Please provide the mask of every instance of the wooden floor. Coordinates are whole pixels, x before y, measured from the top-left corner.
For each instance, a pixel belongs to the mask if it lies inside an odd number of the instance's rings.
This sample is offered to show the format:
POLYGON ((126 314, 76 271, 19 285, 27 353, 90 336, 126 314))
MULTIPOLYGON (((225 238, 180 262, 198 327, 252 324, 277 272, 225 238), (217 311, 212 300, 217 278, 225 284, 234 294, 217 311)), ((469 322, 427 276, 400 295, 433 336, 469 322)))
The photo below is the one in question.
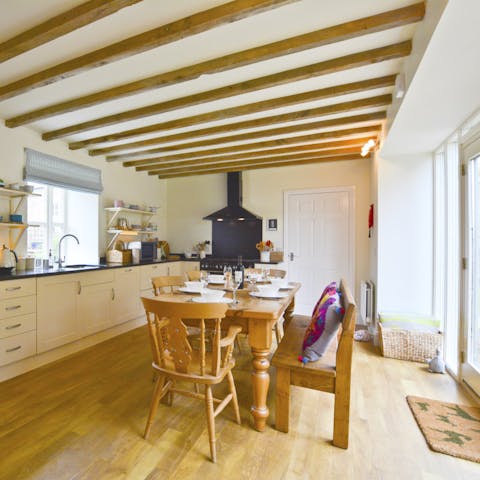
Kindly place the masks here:
POLYGON ((269 401, 271 415, 266 432, 259 433, 250 428, 250 358, 245 337, 241 338, 242 353, 237 355, 237 366, 234 371, 241 408, 242 426, 233 422, 233 410, 229 407, 216 419, 218 464, 210 463, 204 406, 201 401, 177 396, 172 407, 161 405, 148 442, 141 437, 147 416, 152 388, 149 348, 146 329, 142 327, 62 360, 0 384, 0 476, 1 480, 40 479, 56 480, 67 479, 225 479, 425 479, 480 479, 480 465, 429 451, 404 399, 409 394, 468 404, 473 403, 448 375, 430 375, 422 364, 382 358, 371 344, 356 343, 354 347, 350 448, 346 451, 332 446, 333 400, 329 394, 293 387, 290 433, 284 434, 274 430, 273 373, 269 401))

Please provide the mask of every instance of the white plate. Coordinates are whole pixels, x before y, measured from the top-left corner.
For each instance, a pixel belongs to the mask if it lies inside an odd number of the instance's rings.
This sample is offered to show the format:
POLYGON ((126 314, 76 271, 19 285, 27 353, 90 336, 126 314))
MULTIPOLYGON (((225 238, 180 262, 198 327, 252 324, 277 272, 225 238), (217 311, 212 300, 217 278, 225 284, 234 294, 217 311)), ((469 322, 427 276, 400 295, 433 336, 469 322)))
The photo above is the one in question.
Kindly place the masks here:
POLYGON ((222 297, 220 299, 216 300, 212 300, 201 297, 193 297, 192 300, 193 302, 200 303, 232 303, 234 299, 222 297))
POLYGON ((186 287, 182 287, 178 288, 178 291, 185 293, 189 293, 189 294, 193 293, 197 293, 200 294, 201 292, 201 290, 199 289, 194 289, 186 287))
POLYGON ((213 279, 215 280, 209 279, 207 279, 207 281, 209 284, 222 285, 225 283, 225 280, 219 280, 213 279))
POLYGON ((287 285, 285 286, 279 287, 280 290, 290 290, 295 288, 295 286, 293 285, 287 285))
POLYGON ((272 295, 263 294, 259 292, 250 292, 250 295, 257 298, 269 299, 273 299, 286 298, 289 296, 287 293, 279 293, 272 295))

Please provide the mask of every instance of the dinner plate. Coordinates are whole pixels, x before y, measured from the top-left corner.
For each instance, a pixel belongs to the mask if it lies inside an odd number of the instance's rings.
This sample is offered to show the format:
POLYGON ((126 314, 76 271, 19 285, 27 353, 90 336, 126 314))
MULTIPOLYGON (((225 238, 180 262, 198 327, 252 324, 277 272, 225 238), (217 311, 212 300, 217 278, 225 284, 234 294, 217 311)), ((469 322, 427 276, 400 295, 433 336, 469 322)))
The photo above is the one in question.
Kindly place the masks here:
POLYGON ((215 280, 207 279, 207 281, 209 284, 222 285, 225 283, 225 280, 215 280))
POLYGON ((189 293, 189 294, 193 293, 197 293, 200 294, 201 292, 201 290, 199 289, 194 289, 186 287, 182 287, 178 288, 178 291, 185 293, 189 293))
POLYGON ((208 299, 201 297, 194 297, 193 296, 192 301, 198 303, 224 303, 228 304, 233 302, 233 299, 227 297, 221 297, 220 299, 214 300, 208 299))
POLYGON ((295 286, 293 285, 285 285, 287 286, 282 286, 278 288, 281 290, 291 290, 295 288, 295 286))
POLYGON ((277 293, 273 295, 261 294, 263 293, 257 292, 250 292, 250 295, 257 298, 268 299, 272 299, 287 298, 289 295, 286 293, 277 293))

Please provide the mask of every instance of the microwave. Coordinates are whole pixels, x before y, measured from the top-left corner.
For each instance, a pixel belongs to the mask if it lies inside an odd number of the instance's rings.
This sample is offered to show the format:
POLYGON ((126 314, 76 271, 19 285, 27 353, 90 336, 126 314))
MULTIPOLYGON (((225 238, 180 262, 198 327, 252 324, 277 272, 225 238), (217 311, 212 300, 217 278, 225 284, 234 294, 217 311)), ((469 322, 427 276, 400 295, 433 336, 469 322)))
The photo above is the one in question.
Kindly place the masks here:
POLYGON ((130 242, 129 248, 134 249, 140 250, 140 261, 153 261, 157 259, 157 249, 158 241, 137 241, 135 242, 130 242))

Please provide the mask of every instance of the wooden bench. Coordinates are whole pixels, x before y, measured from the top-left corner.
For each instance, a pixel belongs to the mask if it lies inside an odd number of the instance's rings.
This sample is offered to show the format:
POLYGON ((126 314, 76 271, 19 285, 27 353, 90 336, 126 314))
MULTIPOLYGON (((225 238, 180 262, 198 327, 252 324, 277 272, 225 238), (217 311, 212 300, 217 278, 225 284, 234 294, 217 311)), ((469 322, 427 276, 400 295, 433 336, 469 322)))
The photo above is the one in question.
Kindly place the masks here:
POLYGON ((306 328, 311 320, 297 317, 289 323, 282 340, 272 359, 272 364, 277 368, 276 399, 276 429, 287 433, 289 429, 290 385, 299 386, 335 394, 333 444, 338 447, 348 449, 351 371, 354 327, 355 329, 356 306, 350 291, 342 278, 340 286, 342 304, 345 308, 345 312, 338 336, 338 348, 335 341, 320 360, 303 364, 297 359, 302 352, 302 345, 306 328))

